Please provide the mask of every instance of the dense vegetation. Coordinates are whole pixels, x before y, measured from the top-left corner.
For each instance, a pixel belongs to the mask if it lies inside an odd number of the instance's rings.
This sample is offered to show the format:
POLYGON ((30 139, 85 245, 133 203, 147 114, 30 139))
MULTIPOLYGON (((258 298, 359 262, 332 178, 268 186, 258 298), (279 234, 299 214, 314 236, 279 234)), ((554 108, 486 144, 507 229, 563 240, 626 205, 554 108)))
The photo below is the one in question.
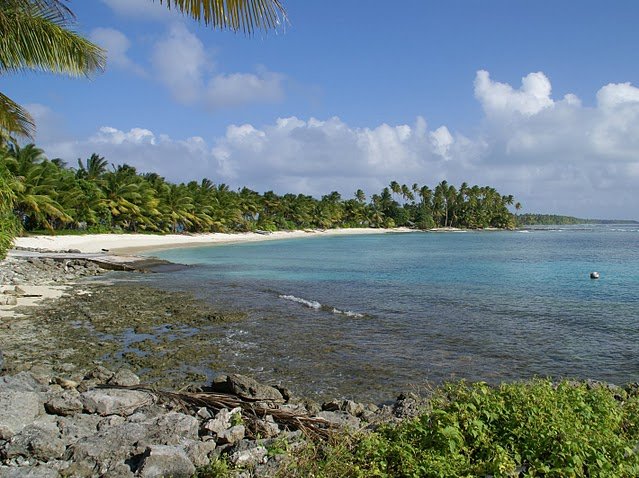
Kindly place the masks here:
POLYGON ((613 220, 591 219, 585 219, 568 216, 544 214, 529 214, 531 213, 516 216, 516 222, 517 226, 537 225, 564 225, 587 224, 637 224, 637 221, 629 220, 613 220))
POLYGON ((220 232, 291 229, 350 227, 388 227, 405 226, 424 229, 436 227, 485 228, 509 228, 514 226, 514 217, 507 208, 513 203, 513 196, 503 196, 491 187, 468 186, 465 182, 458 188, 443 181, 433 189, 415 184, 410 187, 394 182, 368 199, 360 188, 351 199, 343 199, 337 191, 318 198, 301 194, 279 195, 271 191, 261 194, 246 187, 235 191, 206 179, 179 184, 170 183, 155 173, 140 174, 131 165, 109 166, 105 159, 95 154, 85 161, 79 160, 76 168, 69 167, 60 159, 48 160, 42 150, 31 144, 24 147, 12 145, 0 151, 0 164, 5 172, 5 193, 14 195, 13 210, 25 231, 46 229, 50 231, 83 230, 94 232, 220 232))
POLYGON ((495 389, 483 383, 469 384, 462 382, 443 386, 435 391, 427 409, 419 416, 395 426, 388 425, 374 432, 338 437, 333 443, 312 445, 305 453, 296 452, 295 463, 280 476, 295 477, 439 477, 586 477, 627 478, 639 476, 639 398, 636 388, 613 389, 603 386, 571 382, 554 383, 549 380, 537 380, 527 383, 503 384, 495 389))

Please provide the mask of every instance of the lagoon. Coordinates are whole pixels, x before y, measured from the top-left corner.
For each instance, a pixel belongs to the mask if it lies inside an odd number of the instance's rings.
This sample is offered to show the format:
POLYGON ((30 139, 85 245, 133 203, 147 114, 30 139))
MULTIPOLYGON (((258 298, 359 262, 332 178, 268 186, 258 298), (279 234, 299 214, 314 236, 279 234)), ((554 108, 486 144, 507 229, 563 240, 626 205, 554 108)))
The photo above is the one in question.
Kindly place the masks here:
POLYGON ((225 345, 218 372, 248 373, 261 380, 279 381, 301 394, 362 399, 388 399, 400 391, 458 378, 495 382, 526 379, 536 376, 591 378, 620 384, 639 380, 639 226, 591 225, 513 231, 332 236, 168 250, 154 255, 193 266, 175 273, 147 275, 143 281, 161 288, 190 291, 223 309, 247 311, 247 320, 221 326, 211 340, 225 345), (590 271, 599 271, 600 280, 589 279, 590 271))

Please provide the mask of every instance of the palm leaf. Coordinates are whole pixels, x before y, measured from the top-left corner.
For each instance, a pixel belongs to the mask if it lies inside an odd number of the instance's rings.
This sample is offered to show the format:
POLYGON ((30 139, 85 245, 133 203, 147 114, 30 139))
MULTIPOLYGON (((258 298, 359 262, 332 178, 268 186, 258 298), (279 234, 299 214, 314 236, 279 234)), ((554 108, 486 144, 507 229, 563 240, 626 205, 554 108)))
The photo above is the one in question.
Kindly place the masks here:
POLYGON ((4 12, 0 24, 0 71, 19 71, 25 69, 32 69, 75 76, 88 75, 97 70, 103 70, 105 63, 105 54, 101 48, 65 27, 65 22, 59 21, 60 16, 54 7, 40 8, 36 3, 23 8, 10 8, 4 12))
POLYGON ((159 4, 165 4, 169 9, 174 8, 200 22, 221 29, 229 29, 236 32, 241 30, 248 35, 252 34, 255 30, 267 30, 279 27, 286 19, 286 14, 280 0, 159 0, 159 4))
POLYGON ((27 111, 2 93, 0 93, 0 137, 16 134, 20 136, 32 137, 35 130, 35 124, 33 119, 27 111))

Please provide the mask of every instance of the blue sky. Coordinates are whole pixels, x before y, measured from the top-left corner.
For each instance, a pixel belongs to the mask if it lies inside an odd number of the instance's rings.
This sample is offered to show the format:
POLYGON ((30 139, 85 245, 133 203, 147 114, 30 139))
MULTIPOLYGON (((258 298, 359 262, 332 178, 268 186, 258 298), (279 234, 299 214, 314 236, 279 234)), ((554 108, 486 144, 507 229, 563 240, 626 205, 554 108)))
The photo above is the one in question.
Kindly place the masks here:
POLYGON ((155 171, 176 182, 206 177, 238 187, 322 195, 336 189, 348 197, 359 187, 372 194, 392 180, 433 185, 440 181, 490 184, 522 201, 524 211, 639 219, 639 65, 637 58, 639 5, 636 1, 569 1, 459 0, 437 1, 416 0, 380 1, 284 1, 291 22, 285 29, 248 38, 240 34, 216 31, 188 20, 149 0, 70 1, 78 19, 77 29, 108 49, 108 70, 88 81, 35 73, 3 78, 3 92, 28 107, 38 121, 37 143, 50 155, 72 162, 97 151, 113 163, 130 163, 142 171, 155 171))

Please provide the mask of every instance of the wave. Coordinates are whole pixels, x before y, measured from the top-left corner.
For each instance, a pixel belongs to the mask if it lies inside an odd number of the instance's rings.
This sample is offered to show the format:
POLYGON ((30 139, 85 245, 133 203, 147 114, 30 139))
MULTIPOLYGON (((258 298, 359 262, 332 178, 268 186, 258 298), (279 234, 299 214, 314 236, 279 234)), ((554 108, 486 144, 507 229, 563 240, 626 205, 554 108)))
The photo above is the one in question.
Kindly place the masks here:
POLYGON ((311 301, 291 295, 279 295, 280 298, 294 302, 296 302, 313 309, 320 309, 322 306, 319 302, 315 301, 311 301))
POLYGON ((343 310, 328 306, 324 305, 317 301, 309 300, 298 297, 291 295, 279 295, 279 298, 290 301, 298 303, 306 307, 317 310, 323 310, 338 315, 343 315, 349 317, 358 318, 362 318, 365 316, 364 314, 348 310, 343 310))

